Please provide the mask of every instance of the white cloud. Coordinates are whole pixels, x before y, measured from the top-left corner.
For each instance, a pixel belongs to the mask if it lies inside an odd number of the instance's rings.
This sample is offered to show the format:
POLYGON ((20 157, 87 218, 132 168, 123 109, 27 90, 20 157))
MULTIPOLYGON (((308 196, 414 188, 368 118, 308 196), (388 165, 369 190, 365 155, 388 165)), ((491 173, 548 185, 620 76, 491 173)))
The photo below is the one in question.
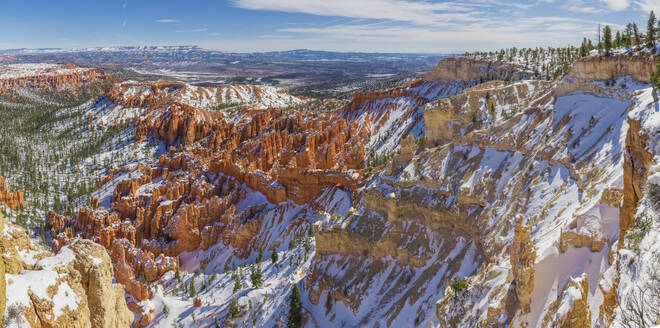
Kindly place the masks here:
POLYGON ((647 12, 649 12, 653 9, 656 13, 660 12, 660 0, 641 0, 634 3, 637 5, 642 9, 647 12))
MULTIPOLYGON (((458 50, 484 50, 512 46, 526 47, 547 46, 564 46, 568 44, 577 44, 585 37, 594 38, 600 14, 640 7, 632 7, 632 1, 656 2, 660 8, 660 0, 537 0, 533 1, 471 0, 441 3, 419 0, 230 0, 233 6, 250 10, 264 10, 332 17, 330 22, 315 24, 284 23, 275 32, 258 36, 262 40, 285 39, 300 43, 300 47, 308 48, 316 44, 335 45, 335 49, 358 49, 362 51, 431 52, 435 49, 458 50)), ((621 25, 609 23, 615 29, 621 25)))
POLYGON ((628 0, 600 0, 608 6, 608 8, 614 11, 620 11, 628 8, 630 4, 628 0))
POLYGON ((160 19, 156 20, 156 22, 161 23, 177 23, 181 22, 180 20, 176 19, 160 19))
POLYGON ((197 29, 191 29, 177 30, 174 32, 181 33, 191 33, 204 32, 208 31, 208 28, 199 28, 197 29))
POLYGON ((370 19, 382 19, 414 23, 424 25, 441 25, 447 21, 473 21, 477 20, 475 9, 490 5, 485 2, 447 2, 441 3, 417 2, 402 0, 308 0, 304 1, 296 0, 231 0, 234 6, 245 9, 303 13, 321 16, 333 16, 370 19))

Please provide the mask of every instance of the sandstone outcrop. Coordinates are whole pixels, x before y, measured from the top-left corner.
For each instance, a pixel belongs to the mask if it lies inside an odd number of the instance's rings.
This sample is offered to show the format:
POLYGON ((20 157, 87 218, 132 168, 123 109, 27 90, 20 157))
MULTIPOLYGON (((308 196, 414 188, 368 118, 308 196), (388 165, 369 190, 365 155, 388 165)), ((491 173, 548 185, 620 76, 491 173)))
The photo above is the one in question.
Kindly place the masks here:
POLYGON ((0 94, 12 89, 27 88, 46 90, 75 89, 79 89, 90 83, 99 82, 117 82, 116 78, 97 68, 80 68, 73 65, 33 64, 19 64, 0 67, 0 94))
POLYGON ((426 141, 429 146, 434 146, 458 139, 474 130, 483 129, 501 122, 511 117, 527 106, 536 94, 543 92, 551 83, 543 81, 529 81, 518 83, 508 83, 501 81, 491 81, 468 89, 456 96, 445 98, 425 105, 424 113, 425 133, 426 141))
POLYGON ((433 80, 457 80, 466 81, 479 80, 483 81, 496 80, 505 80, 509 79, 516 80, 524 78, 528 78, 532 76, 531 72, 526 71, 523 66, 501 61, 495 61, 484 59, 479 59, 472 57, 452 57, 441 60, 438 64, 435 69, 425 75, 424 79, 428 81, 433 80))
POLYGON ((583 276, 573 279, 567 284, 563 291, 558 297, 556 301, 549 305, 550 308, 545 317, 543 325, 547 327, 568 328, 573 328, 588 327, 592 326, 591 313, 588 301, 589 286, 587 277, 584 274, 583 276))
POLYGON ((15 210, 22 209, 24 205, 24 194, 20 191, 10 192, 8 191, 3 177, 0 175, 0 204, 4 204, 6 206, 10 209, 15 210))
POLYGON ((76 240, 70 245, 61 249, 58 254, 52 254, 30 239, 22 228, 9 224, 4 224, 0 248, 3 252, 3 259, 0 264, 0 269, 9 268, 6 274, 1 270, 3 283, 0 291, 3 295, 1 306, 4 314, 5 299, 9 310, 12 314, 5 319, 16 325, 22 326, 26 324, 30 327, 80 327, 121 328, 130 326, 133 320, 133 315, 128 309, 124 296, 124 287, 118 284, 113 284, 113 272, 110 258, 103 247, 88 240, 76 240))
POLYGON ((636 55, 627 54, 623 55, 601 56, 590 56, 579 59, 572 65, 568 75, 581 81, 608 80, 627 75, 631 76, 634 80, 639 82, 648 83, 651 74, 655 69, 655 65, 652 57, 646 54, 642 55, 636 55))
POLYGON ((642 131, 641 126, 639 121, 628 119, 629 128, 626 138, 626 152, 624 158, 623 168, 624 172, 623 193, 623 199, 619 217, 619 228, 620 226, 619 241, 620 245, 622 245, 627 232, 633 223, 638 205, 643 196, 643 192, 648 175, 648 171, 653 163, 653 155, 647 150, 648 142, 648 137, 642 131))
POLYGON ((534 268, 536 257, 536 248, 530 237, 529 228, 518 221, 515 227, 513 243, 510 249, 510 260, 516 292, 522 313, 528 313, 530 310, 530 296, 534 286, 534 268))

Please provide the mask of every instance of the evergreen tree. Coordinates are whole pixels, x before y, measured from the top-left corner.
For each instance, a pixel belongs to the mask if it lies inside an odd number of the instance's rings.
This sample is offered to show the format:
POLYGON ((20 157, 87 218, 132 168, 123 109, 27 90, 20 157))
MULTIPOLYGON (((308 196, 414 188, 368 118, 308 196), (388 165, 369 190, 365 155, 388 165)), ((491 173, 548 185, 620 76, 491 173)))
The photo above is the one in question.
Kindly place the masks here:
POLYGON ((240 310, 238 304, 238 302, 236 298, 232 298, 230 302, 230 305, 229 310, 232 317, 233 318, 238 318, 240 315, 240 310))
POLYGON ((603 40, 605 51, 605 55, 609 55, 612 47, 612 35, 611 28, 607 24, 604 29, 604 35, 603 40))
POLYGON ((250 276, 252 283, 256 288, 260 288, 263 283, 263 278, 260 266, 259 265, 255 265, 251 267, 251 272, 250 276))
POLYGON ((272 263, 277 263, 277 262, 279 258, 279 256, 276 249, 273 249, 271 256, 272 263))
POLYGON ((190 297, 196 297, 197 294, 196 293, 194 278, 194 276, 191 280, 190 285, 190 297))
POLYGON ((302 319, 302 308, 300 291, 297 285, 294 284, 290 298, 290 310, 289 308, 287 327, 290 328, 300 328, 302 319))
POLYGON ((167 305, 164 304, 163 306, 163 310, 162 311, 165 317, 167 317, 169 314, 169 307, 168 309, 167 305))
POLYGON ((583 57, 587 56, 588 52, 587 45, 587 40, 588 39, 584 38, 581 45, 580 50, 580 57, 583 57))
POLYGON ((242 289, 242 285, 239 277, 236 273, 234 276, 234 287, 233 291, 235 292, 238 291, 242 289))
POLYGON ((656 32, 655 31, 656 19, 653 9, 650 13, 649 18, 647 22, 647 28, 646 43, 647 47, 650 47, 655 45, 655 36, 656 32))
POLYGON ((618 31, 617 31, 614 42, 614 47, 617 48, 621 47, 622 45, 622 40, 621 33, 618 31))
POLYGON ((634 39, 634 43, 635 45, 639 45, 641 42, 638 28, 636 24, 637 23, 632 23, 633 33, 634 39))
POLYGON ((263 259, 263 250, 264 249, 260 248, 258 255, 256 259, 256 263, 261 263, 263 259))

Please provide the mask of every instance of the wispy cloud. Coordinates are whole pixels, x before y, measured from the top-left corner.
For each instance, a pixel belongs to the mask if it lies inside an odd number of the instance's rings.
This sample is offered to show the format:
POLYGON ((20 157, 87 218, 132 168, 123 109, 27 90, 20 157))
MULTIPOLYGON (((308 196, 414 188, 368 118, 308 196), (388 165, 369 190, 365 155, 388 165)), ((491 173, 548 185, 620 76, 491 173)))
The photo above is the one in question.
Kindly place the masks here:
POLYGON ((627 9, 630 5, 630 2, 627 0, 600 0, 608 6, 608 8, 614 11, 619 11, 627 9))
POLYGON ((180 20, 176 19, 160 19, 156 20, 156 22, 161 23, 177 23, 181 22, 180 20))
POLYGON ((443 25, 448 21, 458 20, 463 21, 477 21, 478 8, 490 5, 484 2, 445 2, 441 3, 419 2, 403 0, 334 0, 330 1, 324 0, 309 0, 305 1, 293 0, 232 0, 231 2, 234 6, 245 9, 260 10, 270 10, 283 12, 302 13, 320 16, 360 18, 369 19, 381 19, 413 23, 423 25, 443 25))
MULTIPOLYGON (((584 37, 593 37, 598 21, 603 19, 597 15, 635 8, 639 9, 641 4, 632 1, 655 2, 660 6, 660 0, 538 0, 532 1, 510 0, 474 0, 438 2, 407 0, 234 0, 230 0, 230 4, 236 7, 252 10, 263 10, 331 17, 329 22, 314 24, 287 24, 271 33, 260 35, 259 39, 301 39, 340 43, 365 44, 383 44, 418 45, 429 48, 451 44, 472 49, 490 47, 494 44, 525 46, 564 45, 578 42, 584 37)), ((610 24, 614 29, 623 28, 617 24, 610 24)))
POLYGON ((206 28, 190 29, 177 30, 174 32, 179 33, 193 33, 204 32, 208 31, 208 28, 204 27, 206 28))
POLYGON ((656 13, 660 11, 660 0, 641 0, 639 1, 635 1, 634 3, 645 11, 649 12, 653 9, 656 13))

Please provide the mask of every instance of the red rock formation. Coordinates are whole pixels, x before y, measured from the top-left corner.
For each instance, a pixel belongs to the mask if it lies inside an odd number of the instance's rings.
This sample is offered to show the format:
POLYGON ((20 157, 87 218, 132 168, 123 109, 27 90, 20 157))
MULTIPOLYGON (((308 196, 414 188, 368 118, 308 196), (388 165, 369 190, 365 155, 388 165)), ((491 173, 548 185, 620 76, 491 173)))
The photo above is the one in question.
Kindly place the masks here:
POLYGON ((3 177, 0 175, 0 202, 9 208, 15 210, 23 208, 24 204, 24 194, 20 191, 10 192, 8 191, 3 177))
POLYGON ((127 175, 127 169, 116 170, 100 181, 99 187, 120 177, 113 191, 110 209, 98 208, 98 199, 90 200, 91 209, 82 209, 73 217, 64 217, 51 212, 47 216, 47 227, 53 234, 52 248, 58 249, 67 244, 77 235, 94 240, 108 249, 113 261, 117 279, 137 301, 152 297, 144 282, 156 280, 168 270, 176 270, 179 254, 201 248, 206 250, 219 243, 236 248, 236 256, 247 257, 253 249, 252 240, 260 232, 263 206, 249 207, 238 214, 235 205, 248 194, 244 186, 264 194, 270 202, 277 203, 289 200, 299 204, 307 203, 322 193, 326 187, 341 186, 350 191, 359 186, 359 172, 346 170, 357 168, 364 158, 364 144, 369 130, 343 118, 339 112, 314 113, 289 110, 246 110, 240 121, 226 121, 223 113, 206 111, 175 101, 182 84, 164 82, 159 83, 123 83, 115 86, 106 96, 112 101, 127 106, 148 107, 146 114, 135 122, 135 138, 140 140, 150 135, 165 141, 171 148, 154 167, 139 166, 127 175))
POLYGON ((73 65, 61 66, 68 71, 60 72, 56 70, 46 72, 36 75, 30 75, 7 78, 0 78, 0 94, 5 92, 9 89, 26 88, 35 88, 49 90, 56 90, 66 88, 79 88, 88 83, 99 81, 104 81, 113 82, 118 80, 114 77, 107 74, 101 69, 93 68, 84 68, 76 69, 73 65))

